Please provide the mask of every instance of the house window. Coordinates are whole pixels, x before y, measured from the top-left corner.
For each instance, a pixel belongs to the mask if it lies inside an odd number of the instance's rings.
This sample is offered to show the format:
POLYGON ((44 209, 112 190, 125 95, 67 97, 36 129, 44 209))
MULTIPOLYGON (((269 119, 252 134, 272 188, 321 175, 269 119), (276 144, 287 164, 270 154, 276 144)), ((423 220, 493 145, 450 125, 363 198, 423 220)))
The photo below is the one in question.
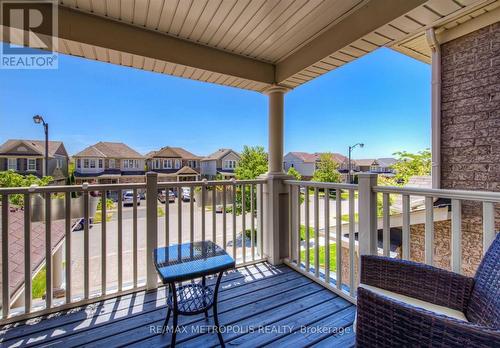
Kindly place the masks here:
POLYGON ((196 165, 196 161, 192 160, 190 160, 188 161, 188 165, 190 168, 194 168, 198 167, 196 165))
POLYGON ((64 165, 63 160, 62 158, 56 158, 56 168, 58 169, 62 169, 64 165))
POLYGON ((161 165, 160 162, 162 162, 158 159, 155 159, 153 163, 153 168, 156 169, 161 169, 161 165))
POLYGON ((27 159, 27 170, 30 171, 36 171, 36 159, 27 159))
POLYGON ((175 163, 175 169, 179 169, 180 167, 180 160, 177 160, 176 158, 175 163))
POLYGON ((95 159, 91 159, 90 162, 90 168, 96 168, 96 163, 95 159))
POLYGON ((98 166, 99 168, 103 168, 103 161, 104 160, 100 159, 98 161, 98 166))
POLYGON ((124 160, 124 168, 129 169, 138 168, 138 160, 124 160))
POLYGON ((8 168, 6 169, 11 170, 12 170, 16 171, 17 169, 17 159, 15 158, 8 158, 8 168))
POLYGON ((84 159, 83 164, 84 164, 84 168, 89 168, 89 159, 84 159))
POLYGON ((81 168, 81 160, 79 159, 77 159, 76 166, 77 164, 77 168, 81 168))
POLYGON ((236 161, 234 160, 225 160, 224 163, 224 168, 227 169, 235 169, 236 167, 236 161))
POLYGON ((108 164, 110 169, 111 167, 112 169, 115 168, 116 164, 114 159, 110 159, 108 164))
POLYGON ((163 163, 163 168, 167 169, 171 169, 172 167, 172 160, 168 159, 169 160, 164 160, 163 163))

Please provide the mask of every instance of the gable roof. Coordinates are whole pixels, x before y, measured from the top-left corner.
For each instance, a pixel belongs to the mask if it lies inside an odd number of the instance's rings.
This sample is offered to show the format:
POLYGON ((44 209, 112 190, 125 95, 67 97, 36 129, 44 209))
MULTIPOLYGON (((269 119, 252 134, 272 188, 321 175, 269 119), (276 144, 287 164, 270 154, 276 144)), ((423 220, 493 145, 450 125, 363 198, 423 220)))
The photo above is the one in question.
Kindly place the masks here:
POLYGON ((198 175, 199 173, 193 169, 187 166, 185 166, 183 167, 174 174, 178 175, 198 175))
POLYGON ((235 151, 231 149, 219 149, 219 150, 202 159, 202 161, 216 160, 220 160, 221 159, 231 152, 235 154, 240 158, 240 155, 235 151))
MULTIPOLYGON (((41 140, 12 139, 10 139, 3 143, 0 147, 0 154, 5 154, 12 150, 15 146, 24 145, 31 149, 37 153, 41 156, 45 156, 45 141, 41 140)), ((49 157, 54 157, 55 155, 61 147, 65 155, 68 156, 64 146, 63 142, 59 141, 49 141, 49 157)))
POLYGON ((353 162, 354 163, 359 166, 370 166, 376 162, 377 162, 377 160, 372 158, 373 159, 358 159, 352 160, 353 162))
MULTIPOLYGON (((305 152, 292 152, 288 153, 291 154, 300 159, 304 162, 307 163, 312 163, 316 162, 320 160, 321 155, 325 154, 327 153, 313 153, 313 154, 305 152)), ((333 160, 338 163, 342 163, 346 158, 346 157, 339 153, 331 153, 332 157, 333 160)))
POLYGON ((90 146, 78 153, 73 156, 76 157, 92 157, 115 158, 135 158, 140 159, 144 158, 141 154, 131 148, 127 145, 123 143, 105 142, 100 142, 90 146))
POLYGON ((377 161, 378 162, 380 166, 385 167, 389 167, 393 165, 398 162, 398 160, 394 158, 378 158, 377 161))
POLYGON ((151 151, 144 156, 147 158, 159 157, 174 158, 181 158, 187 160, 199 160, 201 157, 194 154, 180 147, 173 147, 167 146, 155 151, 151 151))

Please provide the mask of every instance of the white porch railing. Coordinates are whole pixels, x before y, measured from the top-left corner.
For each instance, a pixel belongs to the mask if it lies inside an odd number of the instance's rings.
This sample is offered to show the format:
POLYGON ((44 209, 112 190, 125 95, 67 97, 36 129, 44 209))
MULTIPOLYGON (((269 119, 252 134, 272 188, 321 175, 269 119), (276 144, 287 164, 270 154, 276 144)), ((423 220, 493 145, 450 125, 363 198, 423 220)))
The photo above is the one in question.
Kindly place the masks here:
POLYGON ((199 240, 212 240, 225 248, 235 259, 238 266, 264 260, 264 233, 262 192, 266 180, 173 182, 157 182, 157 174, 148 175, 145 183, 97 185, 53 186, 21 188, 0 188, 2 241, 2 305, 2 317, 0 325, 73 307, 140 290, 156 288, 158 281, 152 258, 152 250, 159 246, 199 240), (24 294, 18 302, 23 303, 22 308, 12 308, 14 294, 10 294, 9 263, 9 219, 10 209, 9 198, 13 195, 21 195, 24 203, 24 234, 23 238, 24 280, 21 290, 24 294), (37 301, 35 306, 32 298, 33 272, 32 227, 33 215, 41 215, 45 229, 45 256, 44 260, 46 272, 45 301, 37 301), (52 221, 61 218, 64 222, 64 264, 54 264, 52 242, 52 221), (53 299, 53 283, 54 269, 64 267, 64 299, 53 299), (117 197, 116 221, 109 222, 105 198, 112 193, 117 197), (101 222, 92 224, 90 200, 101 200, 101 222), (75 217, 82 218, 83 230, 80 244, 76 246, 72 239, 75 217), (76 279, 72 267, 75 251, 81 252, 82 273, 78 274, 84 279, 76 279), (133 201, 131 211, 123 209, 122 194, 126 191, 133 191, 133 201), (91 272, 91 254, 97 254, 100 259, 100 279, 91 272), (145 217, 140 217, 138 192, 147 191, 145 217), (34 214, 33 196, 43 196, 43 213, 34 214), (62 218, 54 212, 55 194, 64 201, 62 218), (183 188, 188 188, 192 199, 198 191, 201 202, 183 201, 183 188), (79 196, 83 203, 80 213, 74 211, 72 196, 79 196), (163 190, 167 192, 165 204, 158 201, 158 192, 163 190), (177 193, 176 203, 169 203, 169 189, 177 193), (125 239, 130 243, 129 250, 124 250, 125 239), (75 284, 81 284, 81 292, 77 291, 75 284), (158 224, 163 224, 163 230, 159 231, 158 224), (125 212, 132 218, 124 219, 125 212), (125 255, 132 260, 126 263, 125 255), (207 220, 211 220, 211 226, 207 226, 207 220), (100 252, 94 248, 100 244, 100 252), (131 275, 125 279, 124 273, 131 275), (109 245, 111 239, 115 245, 109 245), (100 225, 100 236, 97 230, 100 225))
POLYGON ((348 184, 310 182, 304 181, 286 180, 285 184, 289 184, 290 190, 289 208, 290 214, 289 257, 284 261, 291 267, 302 273, 349 300, 353 301, 355 296, 354 290, 357 283, 357 249, 355 241, 356 224, 356 196, 358 192, 358 185, 348 184), (347 220, 350 224, 343 224, 343 220, 347 220), (333 207, 333 201, 335 206, 335 212, 331 211, 333 207), (348 227, 348 231, 343 230, 343 226, 348 227), (330 257, 334 250, 335 258, 330 257), (324 215, 320 219, 320 211, 324 215), (313 218, 311 224, 311 209, 313 218), (313 202, 311 207, 311 197, 313 202), (347 234, 348 238, 343 237, 347 234), (331 247, 335 244, 335 248, 331 247))
POLYGON ((462 274, 462 201, 473 201, 482 203, 483 245, 483 253, 488 249, 495 237, 495 203, 500 203, 500 193, 494 192, 391 187, 377 186, 377 174, 362 174, 358 185, 313 182, 286 180, 290 190, 289 201, 289 257, 284 260, 291 267, 354 303, 356 299, 356 289, 359 281, 358 277, 359 257, 364 254, 374 254, 397 257, 398 253, 390 251, 390 246, 391 210, 391 195, 401 196, 402 216, 400 227, 402 232, 401 255, 402 259, 410 259, 411 198, 422 197, 424 202, 425 247, 425 263, 435 265, 433 261, 435 241, 434 236, 434 199, 441 198, 451 200, 450 206, 451 234, 451 270, 462 274), (379 248, 378 230, 382 230, 382 240, 379 248), (377 207, 377 195, 381 195, 381 207, 377 207), (330 257, 333 249, 336 253, 335 258, 330 257))

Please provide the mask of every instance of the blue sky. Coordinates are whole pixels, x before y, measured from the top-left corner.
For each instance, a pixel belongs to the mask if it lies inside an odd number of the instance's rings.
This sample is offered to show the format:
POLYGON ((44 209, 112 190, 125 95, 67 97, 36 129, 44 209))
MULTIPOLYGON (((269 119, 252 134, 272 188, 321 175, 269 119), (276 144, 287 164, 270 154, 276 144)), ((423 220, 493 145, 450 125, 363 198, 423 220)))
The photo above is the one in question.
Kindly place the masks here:
MULTIPOLYGON (((222 147, 240 149, 245 145, 267 145, 267 97, 258 93, 189 80, 67 56, 60 55, 59 70, 0 70, 0 142, 13 138, 43 139, 42 128, 31 121, 34 114, 41 114, 49 124, 52 140, 63 140, 69 153, 73 154, 98 141, 123 141, 142 153, 168 145, 183 147, 199 155, 206 155, 222 147)), ((349 144, 365 142, 365 148, 356 150, 354 158, 385 157, 399 150, 417 151, 430 146, 430 66, 387 49, 380 49, 291 91, 286 95, 285 151, 323 152, 328 151, 345 153, 349 144)))

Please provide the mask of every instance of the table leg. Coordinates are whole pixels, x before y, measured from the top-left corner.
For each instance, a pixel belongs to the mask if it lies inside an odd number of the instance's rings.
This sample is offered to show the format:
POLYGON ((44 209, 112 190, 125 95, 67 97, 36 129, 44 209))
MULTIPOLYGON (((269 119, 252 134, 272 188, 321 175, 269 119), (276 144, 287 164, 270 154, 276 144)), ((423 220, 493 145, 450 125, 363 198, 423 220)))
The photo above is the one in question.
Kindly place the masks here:
POLYGON ((176 288, 174 283, 170 283, 170 285, 173 301, 173 310, 172 308, 173 314, 173 321, 172 332, 171 343, 171 347, 175 347, 177 328, 178 330, 178 310, 177 299, 176 288))
MULTIPOLYGON (((206 283, 206 279, 204 275, 202 278, 202 285, 203 289, 205 289, 206 283)), ((205 320, 208 320, 208 309, 206 309, 204 313, 205 316, 205 320)), ((206 307, 206 302, 204 296, 203 299, 203 306, 206 307)))
POLYGON ((216 328, 220 344, 222 347, 226 347, 225 346, 221 331, 221 327, 219 323, 218 317, 217 308, 218 290, 223 273, 224 272, 220 272, 217 279, 216 285, 214 291, 213 314, 214 312, 214 321, 216 328))

